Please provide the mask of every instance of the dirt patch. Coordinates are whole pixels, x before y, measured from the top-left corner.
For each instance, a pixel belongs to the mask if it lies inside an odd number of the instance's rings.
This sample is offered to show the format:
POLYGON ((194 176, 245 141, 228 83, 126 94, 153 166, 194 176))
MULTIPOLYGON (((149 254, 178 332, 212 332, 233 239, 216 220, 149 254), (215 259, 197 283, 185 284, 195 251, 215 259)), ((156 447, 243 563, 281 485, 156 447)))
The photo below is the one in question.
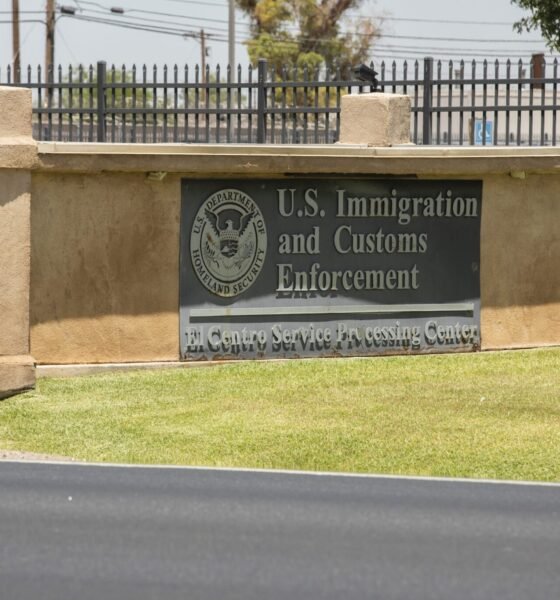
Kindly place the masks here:
POLYGON ((0 450, 0 461, 4 460, 5 461, 63 461, 80 462, 78 459, 56 455, 51 455, 22 451, 12 450, 0 450))

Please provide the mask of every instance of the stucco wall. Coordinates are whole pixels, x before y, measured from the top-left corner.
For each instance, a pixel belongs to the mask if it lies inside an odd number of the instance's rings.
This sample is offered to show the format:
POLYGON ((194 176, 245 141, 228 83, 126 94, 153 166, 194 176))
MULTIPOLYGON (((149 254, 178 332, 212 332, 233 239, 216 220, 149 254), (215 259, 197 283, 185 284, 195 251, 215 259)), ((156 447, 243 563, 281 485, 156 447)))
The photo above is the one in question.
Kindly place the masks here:
POLYGON ((147 180, 145 174, 53 174, 37 173, 33 176, 31 299, 31 351, 37 361, 54 363, 165 360, 178 359, 178 255, 180 180, 176 175, 154 183, 147 180))
POLYGON ((31 90, 0 87, 0 398, 33 386, 35 381, 35 371, 33 359, 29 354, 29 334, 30 224, 30 197, 31 177, 30 170, 37 161, 37 145, 31 138, 31 90))
POLYGON ((521 151, 509 159, 500 153, 490 158, 472 148, 469 154, 411 148, 381 152, 377 149, 303 149, 237 148, 194 151, 187 149, 152 156, 138 148, 130 153, 121 148, 115 154, 43 148, 40 167, 32 174, 31 353, 39 363, 175 360, 179 359, 178 282, 180 177, 273 177, 329 173, 394 175, 415 173, 418 177, 475 178, 483 179, 483 205, 481 243, 482 348, 486 349, 560 344, 560 177, 555 171, 559 156, 543 149, 543 161, 521 151), (150 181, 146 175, 151 167, 168 173, 162 181, 150 181), (512 173, 505 165, 527 170, 512 173))
POLYGON ((487 177, 484 181, 481 239, 481 326, 483 348, 525 347, 560 344, 560 174, 528 174, 524 180, 505 175, 487 177))
POLYGON ((2 314, 2 325, 0 339, 0 355, 18 355, 28 353, 29 333, 29 306, 23 299, 27 299, 29 294, 29 263, 30 241, 29 237, 30 197, 29 190, 31 177, 29 172, 21 171, 0 172, 0 218, 1 222, 0 233, 0 269, 2 273, 2 280, 0 284, 0 314, 2 314))

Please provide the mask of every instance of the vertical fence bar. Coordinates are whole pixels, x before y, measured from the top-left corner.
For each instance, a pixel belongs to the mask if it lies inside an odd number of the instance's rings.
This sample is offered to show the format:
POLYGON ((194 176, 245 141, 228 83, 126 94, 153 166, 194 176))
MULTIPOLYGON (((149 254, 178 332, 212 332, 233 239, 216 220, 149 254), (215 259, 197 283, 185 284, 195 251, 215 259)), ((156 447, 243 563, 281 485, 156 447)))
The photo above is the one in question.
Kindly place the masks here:
POLYGON ((433 80, 433 57, 425 57, 424 60, 423 96, 423 145, 429 145, 432 141, 432 114, 433 92, 432 88, 433 80))
POLYGON ((532 59, 529 65, 529 76, 530 80, 529 87, 529 145, 532 146, 533 144, 533 136, 534 114, 533 108, 534 106, 534 88, 535 68, 535 64, 532 59))
MULTIPOLYGON (((442 68, 442 64, 441 60, 438 60, 436 69, 437 73, 436 96, 437 102, 436 104, 438 109, 442 106, 441 105, 441 92, 442 68)), ((439 145, 441 142, 441 112, 438 110, 436 116, 436 143, 439 145)))
POLYGON ((285 65, 281 72, 281 106, 282 110, 281 117, 281 140, 282 144, 287 143, 287 117, 286 110, 287 104, 286 99, 288 74, 285 65))
POLYGON ((266 91, 265 87, 266 79, 267 63, 266 59, 259 59, 258 64, 257 95, 257 143, 261 144, 265 143, 266 137, 266 91))
POLYGON ((48 131, 46 139, 49 140, 53 140, 53 114, 52 110, 53 106, 54 80, 54 65, 50 64, 48 67, 46 74, 47 78, 47 106, 48 110, 47 119, 47 123, 48 131))
POLYGON ((158 132, 159 122, 157 110, 158 104, 158 76, 157 65, 154 65, 152 71, 153 75, 152 88, 152 92, 153 96, 152 101, 152 143, 158 143, 158 132))
POLYGON ((216 67, 216 85, 217 83, 215 98, 215 103, 216 111, 215 118, 216 142, 220 144, 221 126, 220 127, 221 119, 221 71, 219 63, 216 67))
POLYGON ((163 118, 163 142, 166 143, 168 142, 168 112, 167 114, 168 106, 168 68, 166 63, 163 67, 163 111, 164 109, 163 118))
POLYGON ((209 85, 210 79, 210 67, 207 63, 205 66, 203 78, 204 98, 205 129, 205 143, 210 143, 210 89, 209 85))
POLYGON ((335 87, 336 93, 336 109, 337 109, 336 113, 335 134, 335 140, 333 141, 338 141, 340 136, 340 116, 341 94, 341 89, 338 83, 340 80, 340 68, 337 66, 334 76, 337 83, 335 87))
POLYGON ((68 92, 68 105, 69 109, 68 124, 68 141, 73 142, 73 110, 74 106, 73 95, 73 89, 74 79, 72 65, 69 65, 68 72, 68 85, 69 83, 68 92))
POLYGON ((459 105, 460 109, 459 113, 460 115, 459 130, 459 144, 463 146, 464 140, 464 116, 465 118, 464 109, 464 89, 465 85, 464 83, 465 65, 464 60, 460 60, 460 75, 461 79, 460 86, 460 92, 459 105))
MULTIPOLYGON (((31 65, 28 64, 26 71, 27 71, 27 84, 29 87, 33 87, 31 86, 32 80, 32 70, 31 65)), ((40 106, 40 104, 37 105, 40 106)))
POLYGON ((147 68, 146 64, 143 64, 142 69, 142 143, 146 143, 147 131, 147 87, 147 68))
POLYGON ((137 88, 136 83, 137 79, 136 74, 136 64, 133 64, 132 69, 132 106, 132 125, 131 142, 135 143, 137 141, 136 137, 137 123, 137 112, 136 108, 137 104, 137 88))
POLYGON ((116 89, 115 84, 117 80, 116 73, 117 72, 114 64, 113 64, 110 71, 111 75, 111 79, 110 98, 110 123, 111 127, 110 136, 111 143, 115 143, 116 139, 115 137, 116 129, 116 115, 115 111, 116 105, 116 89))
POLYGON ((402 92, 405 95, 409 95, 408 90, 408 64, 407 60, 404 60, 402 64, 402 77, 403 81, 402 92))
POLYGON ((179 141, 178 134, 178 109, 179 105, 178 96, 179 92, 178 85, 178 68, 177 64, 174 64, 173 71, 173 81, 174 85, 173 90, 173 107, 174 111, 173 116, 173 142, 176 143, 179 141))
MULTIPOLYGON (((127 88, 122 86, 121 91, 121 107, 122 111, 121 118, 121 134, 120 139, 122 143, 126 143, 127 139, 127 117, 126 113, 127 107, 127 88)), ((127 82, 127 75, 126 66, 123 64, 121 67, 121 81, 124 86, 127 82)))
POLYGON ((188 87, 189 79, 189 69, 188 65, 185 65, 184 70, 184 86, 183 90, 184 96, 184 110, 185 108, 184 117, 184 136, 183 140, 186 144, 188 142, 189 124, 189 117, 190 97, 189 99, 190 92, 190 88, 188 87))
POLYGON ((557 139, 557 112, 556 108, 557 104, 557 93, 558 71, 558 59, 555 58, 553 64, 553 98, 552 100, 554 108, 552 112, 552 145, 555 146, 557 139))
POLYGON ((106 142, 106 135, 105 116, 106 112, 105 99, 106 75, 106 61, 97 61, 97 106, 96 110, 97 114, 97 142, 106 142))
POLYGON ((326 69, 325 80, 326 84, 325 89, 325 100, 324 102, 326 110, 324 124, 325 122, 325 143, 330 143, 330 125, 329 121, 330 111, 330 91, 331 87, 329 84, 332 73, 329 68, 326 69))
POLYGON ((499 87, 498 83, 499 75, 499 62, 496 58, 494 66, 494 77, 495 81, 494 88, 494 120, 493 143, 494 145, 498 145, 499 116, 499 87))
POLYGON ((473 59, 471 62, 471 114, 470 129, 470 133, 472 136, 471 144, 475 142, 474 137, 475 128, 476 110, 476 71, 477 65, 476 60, 473 59))
POLYGON ((521 59, 519 59, 518 66, 518 73, 517 77, 518 81, 517 92, 517 103, 518 107, 517 114, 517 129, 516 133, 517 137, 517 143, 518 147, 522 143, 521 136, 521 119, 522 115, 521 111, 522 95, 522 85, 523 67, 523 63, 521 59))
POLYGON ((292 72, 292 80, 291 78, 292 87, 290 88, 292 93, 291 111, 292 129, 292 144, 300 143, 298 131, 297 126, 297 99, 296 101, 297 93, 296 82, 298 78, 298 71, 297 66, 294 66, 292 72))
POLYGON ((254 112, 253 105, 253 98, 254 94, 253 85, 253 66, 249 63, 248 72, 248 89, 247 120, 247 142, 252 144, 253 140, 253 116, 254 112))
POLYGON ((545 101, 546 75, 546 68, 547 66, 543 56, 541 63, 542 65, 541 72, 542 76, 541 91, 541 108, 540 117, 541 121, 540 134, 540 146, 545 145, 545 107, 544 109, 545 101))
POLYGON ((319 79, 319 68, 317 68, 314 75, 314 83, 315 85, 314 90, 315 94, 314 99, 314 107, 315 111, 314 118, 314 139, 313 143, 317 144, 319 141, 319 91, 318 83, 319 79))
POLYGON ((506 88, 505 105, 507 110, 505 118, 506 118, 506 145, 510 145, 510 112, 509 108, 510 104, 510 95, 511 85, 510 81, 511 77, 511 61, 508 59, 506 63, 506 80, 507 78, 506 88))
POLYGON ((448 68, 448 96, 447 101, 448 105, 447 124, 447 144, 451 146, 452 140, 452 136, 453 124, 452 119, 453 113, 451 109, 453 105, 453 94, 454 68, 453 61, 449 59, 448 68))
POLYGON ((97 88, 95 82, 95 72, 92 64, 90 64, 88 70, 87 80, 90 85, 88 88, 88 96, 87 94, 88 102, 89 113, 88 126, 88 141, 93 143, 94 139, 94 135, 95 107, 95 99, 97 88))
POLYGON ((57 106, 60 111, 58 115, 58 131, 57 136, 59 142, 63 140, 62 132, 63 128, 63 115, 62 111, 63 105, 62 82, 63 80, 62 73, 62 69, 61 65, 58 65, 57 72, 58 76, 57 99, 57 106))
MULTIPOLYGON (((416 109, 418 109, 419 103, 419 61, 415 59, 414 66, 414 100, 413 104, 416 109)), ((418 110, 414 110, 413 131, 413 141, 416 145, 418 142, 418 120, 419 122, 418 110)))
MULTIPOLYGON (((42 72, 40 64, 37 68, 38 97, 37 102, 38 100, 38 106, 41 107, 43 106, 43 99, 42 72)), ((38 140, 44 140, 43 123, 43 114, 39 111, 38 118, 38 127, 39 131, 38 140)))
POLYGON ((483 108, 482 117, 482 145, 486 146, 486 135, 487 113, 487 93, 488 65, 488 61, 485 59, 483 62, 483 103, 482 110, 483 108))
POLYGON ((307 110, 309 106, 309 88, 306 84, 308 83, 309 79, 309 74, 307 64, 303 68, 303 79, 304 83, 303 92, 303 101, 304 105, 303 110, 303 143, 306 144, 308 143, 308 114, 307 110))
POLYGON ((270 92, 270 100, 272 111, 270 117, 271 117, 270 132, 270 143, 274 144, 275 142, 276 116, 274 110, 276 106, 276 97, 275 99, 276 89, 275 85, 276 77, 276 73, 275 68, 276 67, 272 66, 270 75, 271 87, 269 88, 270 92))
POLYGON ((241 142, 242 116, 242 86, 241 88, 242 70, 241 65, 238 65, 236 70, 237 74, 237 83, 238 85, 236 89, 237 91, 237 130, 236 135, 237 143, 241 142))
POLYGON ((228 64, 226 70, 226 79, 227 83, 226 96, 226 142, 228 143, 232 142, 231 128, 232 122, 231 116, 232 102, 232 87, 231 89, 232 81, 232 72, 233 66, 230 64, 228 64))
POLYGON ((194 138, 195 143, 199 143, 200 114, 199 116, 200 102, 200 68, 198 63, 195 68, 195 94, 194 101, 195 115, 194 138))

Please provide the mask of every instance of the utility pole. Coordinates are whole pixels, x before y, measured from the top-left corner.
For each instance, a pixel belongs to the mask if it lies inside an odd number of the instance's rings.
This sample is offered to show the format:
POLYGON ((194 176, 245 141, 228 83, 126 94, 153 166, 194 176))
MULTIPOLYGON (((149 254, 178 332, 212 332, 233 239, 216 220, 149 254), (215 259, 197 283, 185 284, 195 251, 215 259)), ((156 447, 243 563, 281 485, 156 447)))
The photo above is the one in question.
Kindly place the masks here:
POLYGON ((47 80, 54 69, 54 57, 55 35, 55 0, 47 0, 46 9, 46 39, 45 62, 46 73, 45 74, 45 80, 47 80))
POLYGON ((20 80, 21 63, 20 58, 20 41, 19 18, 19 0, 12 0, 12 31, 13 53, 13 79, 14 83, 19 84, 20 80))
POLYGON ((233 71, 235 68, 235 0, 229 0, 228 23, 228 58, 230 69, 233 71))

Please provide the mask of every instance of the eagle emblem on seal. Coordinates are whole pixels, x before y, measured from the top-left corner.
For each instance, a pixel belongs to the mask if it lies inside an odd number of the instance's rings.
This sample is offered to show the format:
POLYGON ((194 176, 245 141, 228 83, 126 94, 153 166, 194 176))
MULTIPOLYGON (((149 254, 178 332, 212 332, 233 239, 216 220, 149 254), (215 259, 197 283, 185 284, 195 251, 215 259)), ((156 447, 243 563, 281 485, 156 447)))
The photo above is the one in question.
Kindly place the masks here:
POLYGON ((205 257, 218 266, 228 270, 236 268, 241 269, 245 261, 253 256, 254 242, 245 235, 255 216, 254 210, 245 214, 240 213, 239 222, 235 224, 233 219, 229 218, 225 219, 223 224, 220 223, 220 215, 205 207, 204 213, 210 226, 206 233, 206 242, 204 248, 205 257))

